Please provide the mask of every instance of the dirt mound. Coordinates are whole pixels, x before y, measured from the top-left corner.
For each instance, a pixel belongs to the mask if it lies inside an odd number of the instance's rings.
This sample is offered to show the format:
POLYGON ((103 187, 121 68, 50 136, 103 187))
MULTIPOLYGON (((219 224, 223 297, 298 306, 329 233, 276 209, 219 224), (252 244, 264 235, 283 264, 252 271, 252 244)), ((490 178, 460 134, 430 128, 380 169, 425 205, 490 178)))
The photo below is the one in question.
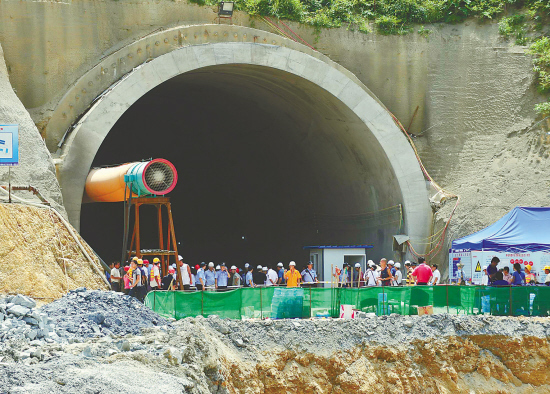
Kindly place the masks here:
POLYGON ((30 296, 36 299, 48 302, 61 297, 70 290, 85 286, 89 288, 100 289, 106 289, 107 285, 98 272, 103 271, 98 260, 87 244, 80 238, 81 243, 94 260, 93 265, 85 256, 67 229, 55 214, 48 209, 14 204, 0 204, 0 293, 18 293, 30 296))

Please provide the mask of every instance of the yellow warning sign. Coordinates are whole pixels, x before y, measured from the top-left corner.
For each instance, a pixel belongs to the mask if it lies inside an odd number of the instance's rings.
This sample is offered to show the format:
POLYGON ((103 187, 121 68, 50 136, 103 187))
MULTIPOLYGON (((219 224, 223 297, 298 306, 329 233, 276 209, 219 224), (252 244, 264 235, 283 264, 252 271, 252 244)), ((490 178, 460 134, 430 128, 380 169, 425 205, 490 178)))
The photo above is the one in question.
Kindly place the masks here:
POLYGON ((475 270, 475 272, 481 272, 481 266, 479 261, 478 260, 475 270))

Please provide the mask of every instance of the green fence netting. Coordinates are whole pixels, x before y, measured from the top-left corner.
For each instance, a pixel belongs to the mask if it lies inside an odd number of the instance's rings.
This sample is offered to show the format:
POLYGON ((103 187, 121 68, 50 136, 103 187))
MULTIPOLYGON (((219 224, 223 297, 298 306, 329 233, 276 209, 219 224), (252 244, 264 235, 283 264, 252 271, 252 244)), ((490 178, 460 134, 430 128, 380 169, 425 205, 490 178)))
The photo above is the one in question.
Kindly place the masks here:
POLYGON ((394 313, 402 315, 414 315, 418 313, 418 307, 431 307, 429 313, 478 314, 488 314, 502 316, 550 316, 550 287, 542 286, 505 287, 441 285, 434 286, 344 288, 296 288, 274 287, 241 288, 222 292, 208 291, 185 292, 181 291, 155 291, 148 294, 144 303, 162 316, 180 319, 186 317, 217 315, 222 318, 240 319, 245 318, 286 318, 339 317, 340 305, 352 305, 354 309, 378 315, 388 315, 394 313))

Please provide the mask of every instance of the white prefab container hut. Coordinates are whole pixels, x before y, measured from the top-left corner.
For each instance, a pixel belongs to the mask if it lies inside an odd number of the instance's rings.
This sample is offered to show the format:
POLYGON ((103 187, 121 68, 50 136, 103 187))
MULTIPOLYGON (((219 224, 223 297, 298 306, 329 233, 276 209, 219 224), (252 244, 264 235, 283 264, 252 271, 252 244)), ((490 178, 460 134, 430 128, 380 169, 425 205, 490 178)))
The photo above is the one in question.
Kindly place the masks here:
MULTIPOLYGON (((371 245, 350 245, 340 246, 327 245, 323 246, 307 246, 303 249, 308 249, 310 254, 310 259, 313 263, 313 267, 316 271, 318 275, 319 281, 331 282, 332 270, 337 267, 341 269, 344 263, 348 263, 353 266, 357 263, 360 263, 362 272, 365 272, 367 259, 367 250, 374 247, 371 245)), ((330 287, 330 283, 325 285, 330 287)))

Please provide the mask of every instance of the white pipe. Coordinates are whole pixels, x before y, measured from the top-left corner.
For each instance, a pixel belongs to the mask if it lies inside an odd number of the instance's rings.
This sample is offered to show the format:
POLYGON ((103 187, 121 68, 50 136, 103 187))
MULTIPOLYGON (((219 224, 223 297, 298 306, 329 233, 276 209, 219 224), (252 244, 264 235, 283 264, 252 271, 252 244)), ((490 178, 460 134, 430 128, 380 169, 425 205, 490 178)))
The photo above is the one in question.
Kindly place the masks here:
MULTIPOLYGON (((57 210, 50 206, 47 206, 37 203, 23 199, 12 194, 11 198, 16 200, 27 205, 41 208, 45 208, 49 209, 54 212, 59 219, 64 225, 70 234, 77 244, 84 255, 88 260, 93 269, 98 273, 105 283, 110 287, 110 285, 102 271, 98 269, 93 260, 87 252, 82 244, 74 232, 72 227, 63 217, 57 210)), ((2 187, 0 187, 0 191, 7 195, 10 193, 2 187)))

